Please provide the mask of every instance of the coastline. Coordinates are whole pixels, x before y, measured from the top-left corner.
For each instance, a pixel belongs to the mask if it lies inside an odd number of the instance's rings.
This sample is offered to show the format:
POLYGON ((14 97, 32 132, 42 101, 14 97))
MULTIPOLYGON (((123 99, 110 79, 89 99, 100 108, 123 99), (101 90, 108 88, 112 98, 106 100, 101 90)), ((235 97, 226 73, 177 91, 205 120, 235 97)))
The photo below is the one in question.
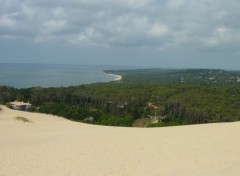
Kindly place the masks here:
POLYGON ((101 66, 71 65, 60 65, 44 64, 46 65, 38 64, 8 64, 6 65, 1 65, 0 74, 0 81, 1 85, 4 85, 16 88, 22 88, 41 87, 45 88, 54 87, 62 87, 77 86, 86 84, 90 84, 104 82, 110 82, 116 79, 117 82, 120 78, 114 75, 114 77, 108 75, 104 70, 117 69, 117 68, 109 66, 101 66), (31 75, 30 79, 25 79, 26 75, 31 75))
POLYGON ((114 81, 121 81, 122 79, 122 77, 123 76, 114 74, 108 73, 107 74, 115 77, 114 81))

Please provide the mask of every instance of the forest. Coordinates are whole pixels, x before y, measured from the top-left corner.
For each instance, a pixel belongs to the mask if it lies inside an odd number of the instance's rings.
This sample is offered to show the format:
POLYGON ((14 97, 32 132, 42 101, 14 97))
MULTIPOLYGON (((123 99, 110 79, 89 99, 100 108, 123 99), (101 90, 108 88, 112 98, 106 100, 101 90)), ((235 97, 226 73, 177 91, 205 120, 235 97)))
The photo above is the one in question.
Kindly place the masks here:
POLYGON ((218 69, 140 69, 136 70, 107 70, 104 72, 109 73, 123 75, 123 79, 122 82, 142 82, 150 84, 186 84, 209 85, 218 85, 235 86, 239 86, 240 84, 240 71, 230 71, 218 69))
POLYGON ((119 74, 123 76, 122 81, 115 81, 107 83, 98 83, 78 86, 45 88, 37 87, 18 89, 12 87, 4 86, 0 86, 0 101, 2 105, 15 100, 29 102, 33 105, 30 111, 52 114, 64 117, 71 120, 94 124, 114 126, 119 126, 160 127, 167 126, 197 124, 223 122, 231 122, 240 120, 240 89, 238 79, 239 73, 220 70, 173 70, 152 69, 148 70, 104 71, 108 73, 119 74), (210 81, 198 81, 194 79, 197 78, 210 81), (185 78, 183 83, 181 78, 185 78))

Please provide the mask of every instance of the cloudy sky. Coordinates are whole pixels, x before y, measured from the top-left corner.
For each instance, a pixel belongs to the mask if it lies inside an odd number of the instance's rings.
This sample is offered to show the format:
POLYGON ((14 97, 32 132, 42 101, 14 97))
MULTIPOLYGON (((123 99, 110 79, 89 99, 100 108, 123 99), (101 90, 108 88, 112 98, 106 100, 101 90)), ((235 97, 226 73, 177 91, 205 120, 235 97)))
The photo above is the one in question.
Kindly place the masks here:
POLYGON ((240 69, 240 0, 142 0, 32 0, 0 0, 0 63, 45 63, 103 65, 131 65, 157 67, 192 68, 213 68, 240 69))

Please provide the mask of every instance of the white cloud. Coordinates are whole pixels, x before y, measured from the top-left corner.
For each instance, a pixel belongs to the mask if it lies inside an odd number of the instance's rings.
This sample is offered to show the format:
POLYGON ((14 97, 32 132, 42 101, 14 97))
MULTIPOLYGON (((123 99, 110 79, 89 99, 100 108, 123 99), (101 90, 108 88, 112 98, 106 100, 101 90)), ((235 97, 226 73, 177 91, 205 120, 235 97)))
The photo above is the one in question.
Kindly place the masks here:
POLYGON ((80 45, 103 45, 103 43, 101 39, 102 38, 101 34, 92 27, 89 27, 87 28, 83 31, 78 34, 71 36, 68 37, 68 41, 73 44, 80 45))
POLYGON ((218 28, 213 32, 212 36, 208 38, 208 44, 213 45, 219 45, 221 41, 226 40, 227 40, 229 36, 228 31, 228 29, 224 27, 220 27, 218 28))
POLYGON ((206 46, 209 48, 214 48, 212 49, 221 48, 228 48, 232 47, 232 49, 237 48, 239 47, 236 47, 240 45, 240 33, 232 30, 225 27, 217 27, 207 39, 206 37, 206 46))
POLYGON ((67 15, 63 7, 57 7, 53 9, 52 12, 53 16, 56 18, 66 18, 67 16, 67 15))
POLYGON ((10 15, 6 15, 0 16, 0 27, 3 28, 11 28, 15 26, 16 24, 16 20, 12 18, 14 15, 15 14, 8 14, 10 15))
POLYGON ((67 25, 67 22, 64 20, 47 20, 49 21, 45 21, 43 22, 44 32, 48 33, 52 33, 60 31, 67 25))
POLYGON ((149 34, 154 37, 160 37, 166 35, 169 31, 168 27, 165 25, 159 24, 161 23, 155 23, 157 24, 153 24, 153 25, 149 31, 149 34))

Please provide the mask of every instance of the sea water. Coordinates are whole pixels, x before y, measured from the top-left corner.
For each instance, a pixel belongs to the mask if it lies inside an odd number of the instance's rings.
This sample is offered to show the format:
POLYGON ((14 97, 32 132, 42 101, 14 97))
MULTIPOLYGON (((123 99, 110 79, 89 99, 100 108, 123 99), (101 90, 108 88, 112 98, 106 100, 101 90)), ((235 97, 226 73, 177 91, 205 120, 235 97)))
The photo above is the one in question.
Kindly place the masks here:
POLYGON ((108 66, 95 66, 73 65, 63 65, 41 64, 0 64, 0 86, 4 85, 13 87, 18 88, 26 88, 39 86, 42 87, 52 87, 71 86, 87 84, 99 82, 106 82, 113 81, 117 76, 107 74, 103 72, 103 70, 114 69, 118 67, 108 66))

